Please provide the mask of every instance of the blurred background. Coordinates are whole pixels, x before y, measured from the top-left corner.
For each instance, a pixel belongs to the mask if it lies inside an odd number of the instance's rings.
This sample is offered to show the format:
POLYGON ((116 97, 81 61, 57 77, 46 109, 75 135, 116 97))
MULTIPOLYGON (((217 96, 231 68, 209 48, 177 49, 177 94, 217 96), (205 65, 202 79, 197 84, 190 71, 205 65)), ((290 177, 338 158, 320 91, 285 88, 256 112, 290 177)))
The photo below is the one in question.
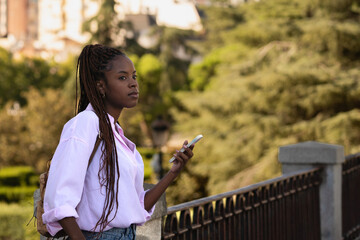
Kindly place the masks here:
POLYGON ((140 101, 136 108, 124 111, 119 121, 128 137, 136 143, 145 163, 145 182, 154 183, 170 166, 168 162, 174 150, 179 148, 185 139, 190 140, 200 133, 205 136, 195 147, 195 156, 181 176, 166 192, 168 206, 231 190, 280 175, 280 166, 277 161, 278 147, 308 140, 343 145, 347 154, 360 152, 360 0, 193 0, 0 0, 0 240, 38 239, 33 222, 26 226, 32 215, 32 194, 37 187, 39 174, 45 171, 58 142, 63 125, 75 114, 75 73, 77 57, 85 44, 99 43, 123 49, 132 60, 137 70, 140 88, 140 101))

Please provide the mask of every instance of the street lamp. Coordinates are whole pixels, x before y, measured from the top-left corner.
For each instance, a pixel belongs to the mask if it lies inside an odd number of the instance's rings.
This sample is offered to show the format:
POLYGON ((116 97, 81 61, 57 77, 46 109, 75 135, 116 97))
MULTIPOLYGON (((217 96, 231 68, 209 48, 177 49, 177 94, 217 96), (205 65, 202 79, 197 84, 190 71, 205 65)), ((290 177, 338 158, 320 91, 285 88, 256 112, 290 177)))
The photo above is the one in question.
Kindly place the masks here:
POLYGON ((160 116, 152 122, 151 127, 152 131, 152 135, 154 147, 158 148, 158 152, 153 158, 152 165, 154 170, 159 176, 159 180, 163 177, 162 156, 162 152, 161 148, 165 145, 168 139, 170 126, 169 123, 160 116))

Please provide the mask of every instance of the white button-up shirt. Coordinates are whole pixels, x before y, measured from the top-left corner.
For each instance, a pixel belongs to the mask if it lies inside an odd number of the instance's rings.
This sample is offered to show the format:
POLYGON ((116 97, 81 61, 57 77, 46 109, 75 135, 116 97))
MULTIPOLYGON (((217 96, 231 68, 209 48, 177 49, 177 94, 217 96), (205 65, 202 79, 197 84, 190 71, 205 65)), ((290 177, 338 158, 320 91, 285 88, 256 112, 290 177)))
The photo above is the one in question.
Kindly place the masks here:
MULTIPOLYGON (((58 221, 66 217, 75 217, 80 229, 89 231, 93 229, 100 218, 102 214, 105 200, 105 188, 100 186, 98 175, 100 162, 102 142, 99 146, 95 154, 89 167, 88 166, 89 158, 93 150, 97 135, 99 131, 99 120, 90 104, 86 110, 78 114, 66 123, 63 129, 59 143, 52 159, 46 189, 44 200, 44 209, 43 220, 50 234, 54 235, 62 228, 58 221)), ((143 161, 141 156, 137 150, 135 144, 125 137, 121 128, 118 124, 114 125, 114 119, 108 114, 111 122, 115 139, 120 175, 118 190, 118 201, 119 205, 115 217, 105 229, 106 230, 114 227, 125 228, 133 224, 141 225, 150 218, 154 208, 149 212, 144 209, 144 202, 145 192, 143 187, 144 169, 143 161)), ((110 214, 109 219, 112 219, 115 213, 115 208, 110 214)))

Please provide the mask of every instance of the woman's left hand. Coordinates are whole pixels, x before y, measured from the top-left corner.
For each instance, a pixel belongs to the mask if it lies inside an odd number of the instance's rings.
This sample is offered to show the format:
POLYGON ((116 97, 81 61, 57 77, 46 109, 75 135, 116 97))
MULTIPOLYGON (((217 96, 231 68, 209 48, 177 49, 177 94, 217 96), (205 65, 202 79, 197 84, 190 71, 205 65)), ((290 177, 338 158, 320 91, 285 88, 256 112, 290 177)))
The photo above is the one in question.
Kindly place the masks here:
POLYGON ((189 141, 185 141, 184 144, 183 149, 184 147, 184 152, 177 151, 174 155, 175 161, 174 159, 173 164, 171 168, 167 174, 152 188, 148 191, 146 192, 144 200, 144 206, 147 211, 151 211, 150 210, 158 200, 160 197, 165 191, 172 181, 176 178, 187 163, 189 159, 193 157, 193 151, 194 145, 189 146, 191 147, 186 147, 189 141))
POLYGON ((187 147, 188 141, 186 140, 183 145, 184 151, 184 152, 177 150, 175 154, 173 155, 175 159, 171 168, 170 171, 175 174, 178 175, 181 171, 188 161, 189 159, 193 157, 193 151, 194 145, 192 145, 189 147, 187 147))

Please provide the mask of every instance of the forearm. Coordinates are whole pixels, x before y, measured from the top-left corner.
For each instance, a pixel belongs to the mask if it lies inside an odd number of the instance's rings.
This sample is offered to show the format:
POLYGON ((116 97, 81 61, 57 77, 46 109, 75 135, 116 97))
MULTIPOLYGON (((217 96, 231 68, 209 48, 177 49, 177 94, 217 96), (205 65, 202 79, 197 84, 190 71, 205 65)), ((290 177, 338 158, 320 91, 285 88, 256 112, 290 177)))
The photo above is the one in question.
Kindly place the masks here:
POLYGON ((174 180, 178 175, 178 173, 175 173, 171 171, 169 171, 157 184, 146 193, 144 201, 144 206, 147 211, 151 211, 150 210, 155 204, 159 199, 163 193, 164 193, 167 188, 174 180))
POLYGON ((71 240, 86 240, 79 227, 74 217, 68 217, 58 221, 64 230, 69 236, 71 240))
POLYGON ((175 160, 169 172, 151 189, 146 193, 144 201, 144 207, 148 212, 153 207, 167 188, 174 180, 180 173, 183 168, 186 164, 187 162, 193 155, 192 148, 193 150, 194 144, 189 147, 185 146, 189 143, 186 140, 183 145, 184 151, 179 151, 178 150, 176 154, 174 154, 175 160))

